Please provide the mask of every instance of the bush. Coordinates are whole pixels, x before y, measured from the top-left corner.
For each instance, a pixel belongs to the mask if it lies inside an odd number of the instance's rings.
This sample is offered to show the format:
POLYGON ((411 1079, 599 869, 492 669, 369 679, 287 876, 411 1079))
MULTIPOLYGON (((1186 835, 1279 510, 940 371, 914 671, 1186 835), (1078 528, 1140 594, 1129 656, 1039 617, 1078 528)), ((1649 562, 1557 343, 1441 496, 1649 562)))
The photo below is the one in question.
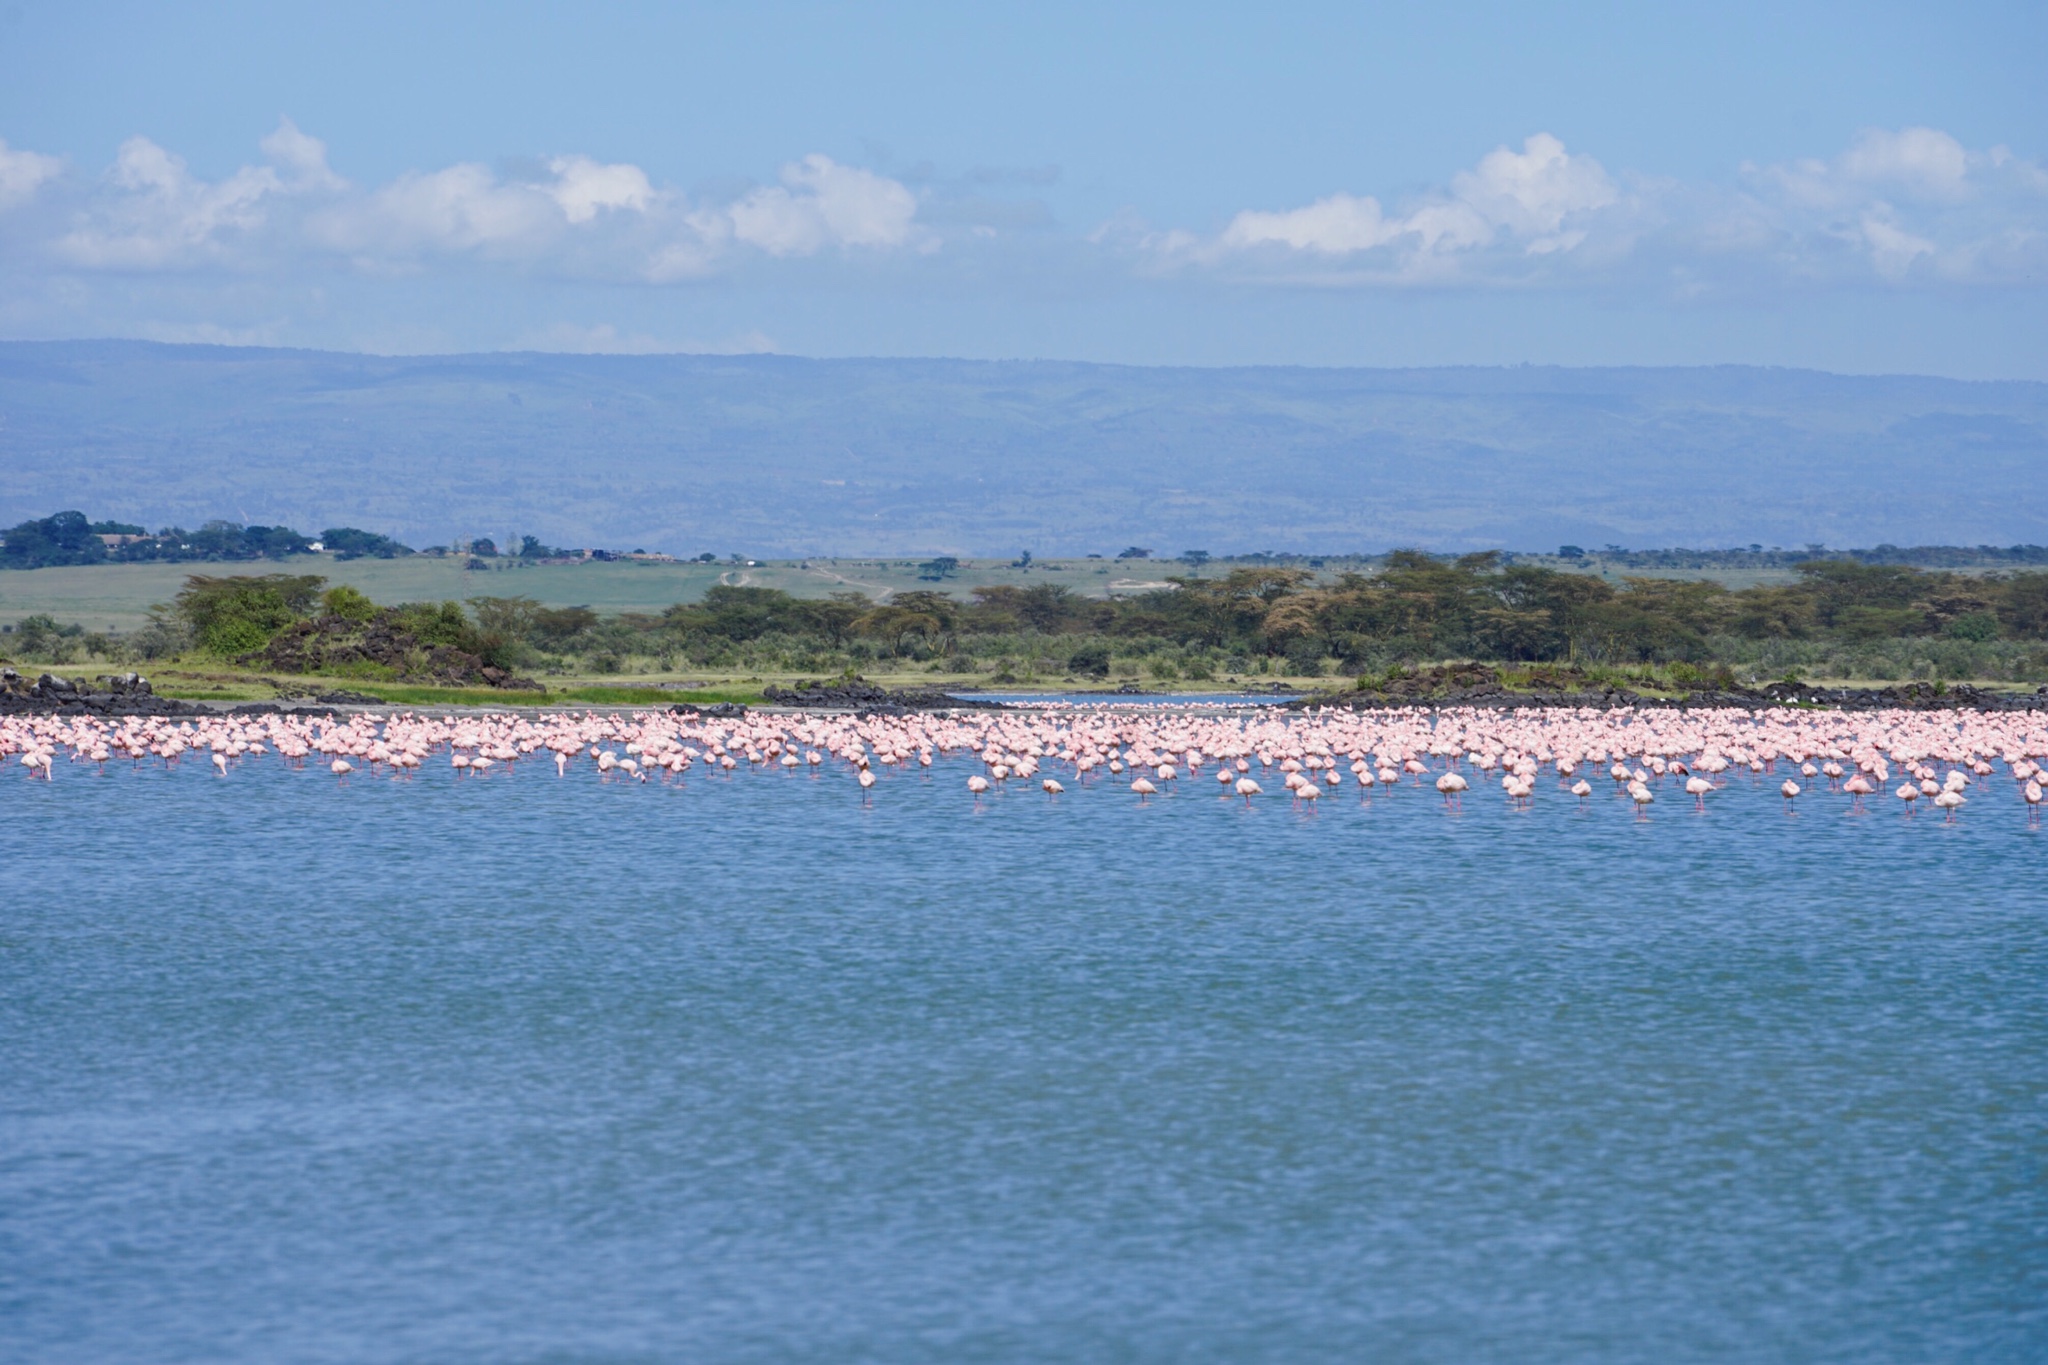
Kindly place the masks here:
POLYGON ((1288 673, 1299 676, 1317 676, 1321 674, 1324 651, 1321 641, 1311 637, 1297 637, 1289 642, 1285 651, 1288 673))
POLYGON ((367 621, 373 618, 378 610, 375 604, 366 594, 350 586, 342 585, 328 590, 320 599, 324 615, 352 621, 367 621))
POLYGON ((60 626, 54 618, 45 614, 36 614, 19 621, 12 634, 11 649, 21 659, 58 664, 67 664, 75 661, 82 646, 83 628, 77 625, 60 626))
POLYGON ((1945 632, 1950 638, 1979 643, 1997 639, 2001 633, 2001 624, 1996 614, 1988 611, 1980 611, 1958 616, 1948 624, 1945 632))
POLYGON ((147 661, 176 656, 191 648, 194 641, 193 633, 188 623, 168 604, 156 604, 149 609, 149 622, 130 639, 130 650, 141 659, 147 661))
POLYGON ((1098 678, 1108 677, 1111 663, 1111 654, 1107 644, 1091 643, 1073 652, 1068 658, 1067 667, 1073 674, 1098 678))
POLYGON ((262 649, 278 631, 310 612, 324 579, 320 577, 272 574, 242 577, 189 576, 176 602, 177 610, 191 627, 199 647, 220 657, 233 657, 262 649))

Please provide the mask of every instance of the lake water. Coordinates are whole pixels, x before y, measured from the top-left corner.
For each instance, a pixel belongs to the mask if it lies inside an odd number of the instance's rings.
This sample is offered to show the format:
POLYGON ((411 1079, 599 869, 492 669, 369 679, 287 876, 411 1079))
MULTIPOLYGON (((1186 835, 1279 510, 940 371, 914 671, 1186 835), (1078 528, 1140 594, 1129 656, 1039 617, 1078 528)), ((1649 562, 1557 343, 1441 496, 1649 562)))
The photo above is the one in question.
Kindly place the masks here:
POLYGON ((1787 819, 1773 790, 1738 777, 1702 818, 1669 793, 1645 824, 1605 790, 1583 812, 1546 777, 1526 815, 1481 788, 1455 818, 1426 790, 1326 799, 1318 813, 1220 800, 1205 782, 1140 807, 1119 784, 971 802, 962 760, 884 776, 867 806, 847 779, 764 773, 609 786, 540 768, 457 783, 439 762, 407 784, 289 770, 270 759, 217 780, 203 764, 1 780, 0 1353, 20 1361, 2016 1361, 2048 1359, 2048 843, 2003 789, 1950 825, 1816 799, 1787 819))

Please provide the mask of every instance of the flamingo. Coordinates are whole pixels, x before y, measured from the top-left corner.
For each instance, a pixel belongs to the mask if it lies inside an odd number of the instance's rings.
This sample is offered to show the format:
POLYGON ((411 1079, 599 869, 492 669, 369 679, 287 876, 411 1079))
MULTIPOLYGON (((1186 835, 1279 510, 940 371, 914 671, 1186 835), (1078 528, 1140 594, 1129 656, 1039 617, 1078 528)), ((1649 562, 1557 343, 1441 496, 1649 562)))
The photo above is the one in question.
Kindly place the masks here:
POLYGON ((1141 804, 1151 795, 1156 794, 1158 789, 1152 782, 1143 777, 1139 777, 1130 784, 1130 789, 1139 795, 1141 804))
POLYGON ((1243 797, 1248 807, 1253 796, 1263 794, 1263 790, 1258 783, 1248 776, 1242 776, 1234 783, 1234 790, 1237 795, 1243 797))

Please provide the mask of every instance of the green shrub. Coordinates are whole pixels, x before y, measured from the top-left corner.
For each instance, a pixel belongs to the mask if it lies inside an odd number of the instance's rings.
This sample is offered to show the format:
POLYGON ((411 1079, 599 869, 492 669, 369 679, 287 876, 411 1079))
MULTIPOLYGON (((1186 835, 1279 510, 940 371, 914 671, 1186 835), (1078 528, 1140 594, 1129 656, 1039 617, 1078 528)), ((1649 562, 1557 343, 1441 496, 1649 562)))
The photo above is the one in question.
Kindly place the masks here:
POLYGON ((1289 641, 1285 653, 1288 673, 1298 676, 1320 676, 1325 653, 1322 641, 1313 637, 1298 637, 1289 641))
POLYGON ((1980 611, 1958 616, 1947 624, 1945 633, 1949 638, 1979 643, 1997 639, 2002 632, 2000 621, 1994 612, 1980 611))
POLYGON ((341 585, 326 591, 321 598, 322 611, 325 615, 353 621, 368 621, 375 616, 378 607, 366 594, 351 586, 341 585))
POLYGON ((229 577, 189 576, 175 603, 178 611, 192 628, 199 647, 219 657, 233 657, 260 650, 279 631, 310 611, 324 581, 322 577, 273 574, 229 577))
POLYGON ((1077 675, 1100 678, 1108 676, 1111 663, 1111 654, 1107 645, 1102 643, 1090 643, 1068 655, 1067 670, 1077 675))
POLYGON ((22 659, 57 664, 67 664, 75 662, 84 646, 84 630, 78 625, 61 626, 54 618, 46 614, 34 614, 17 623, 7 650, 22 659))

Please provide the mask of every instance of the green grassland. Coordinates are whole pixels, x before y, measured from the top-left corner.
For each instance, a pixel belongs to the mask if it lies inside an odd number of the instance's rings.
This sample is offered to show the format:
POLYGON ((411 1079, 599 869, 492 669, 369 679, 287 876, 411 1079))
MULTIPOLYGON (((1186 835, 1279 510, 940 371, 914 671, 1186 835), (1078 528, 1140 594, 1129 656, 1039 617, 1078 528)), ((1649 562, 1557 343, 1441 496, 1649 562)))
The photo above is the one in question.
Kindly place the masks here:
POLYGON ((332 585, 352 586, 379 602, 466 600, 477 597, 527 596, 548 607, 587 606, 607 616, 625 612, 656 613, 678 602, 696 601, 715 584, 776 588, 802 598, 823 598, 835 592, 856 591, 879 601, 898 591, 935 588, 966 598, 976 586, 1057 582, 1091 598, 1165 587, 1167 575, 1191 572, 1177 561, 1051 560, 1020 569, 1002 560, 964 561, 940 583, 920 579, 919 559, 822 559, 762 562, 750 565, 618 561, 520 566, 507 559, 488 569, 471 570, 456 556, 340 560, 328 555, 309 555, 280 562, 117 564, 0 572, 0 622, 43 613, 94 631, 128 632, 143 626, 150 606, 171 601, 192 573, 229 576, 284 572, 322 575, 332 585))
MULTIPOLYGON (((471 570, 457 556, 338 560, 330 555, 309 555, 280 562, 120 564, 0 572, 0 623, 42 613, 96 632, 128 633, 145 625, 150 606, 171 601, 193 572, 224 576, 285 572, 322 575, 332 585, 352 586, 380 603, 525 596, 549 607, 588 606, 604 615, 659 612, 675 603, 696 601, 714 584, 776 588, 800 598, 824 598, 835 592, 857 591, 878 601, 905 590, 937 589, 965 599, 979 586, 1059 584, 1089 599, 1137 593, 1165 586, 1169 576, 1217 577, 1228 567, 1212 563, 1196 570, 1176 560, 1038 560, 1023 568, 1002 559, 964 560, 941 583, 923 579, 917 558, 829 558, 765 561, 750 565, 622 561, 527 565, 500 559, 490 568, 471 570)), ((1713 580, 1733 589, 1790 582, 1794 573, 1735 570, 1627 570, 1635 577, 1713 580)), ((1625 573, 1596 558, 1579 562, 1541 558, 1528 561, 1619 581, 1625 573)), ((1368 561, 1330 558, 1319 577, 1334 577, 1340 568, 1361 566, 1368 561)))

